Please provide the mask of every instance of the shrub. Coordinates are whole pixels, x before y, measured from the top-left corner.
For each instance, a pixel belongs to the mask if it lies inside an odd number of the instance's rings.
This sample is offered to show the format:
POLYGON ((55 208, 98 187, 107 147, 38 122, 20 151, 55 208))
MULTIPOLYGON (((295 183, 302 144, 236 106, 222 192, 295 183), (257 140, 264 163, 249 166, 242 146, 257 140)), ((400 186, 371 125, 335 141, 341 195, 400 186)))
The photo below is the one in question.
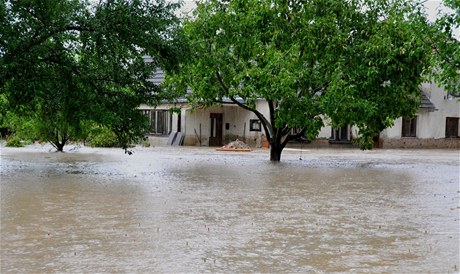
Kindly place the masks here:
POLYGON ((115 134, 108 128, 99 126, 94 126, 90 131, 88 138, 87 144, 92 147, 119 147, 119 144, 115 134))
POLYGON ((22 147, 24 146, 20 139, 18 137, 14 136, 12 137, 6 142, 6 146, 9 147, 22 147))

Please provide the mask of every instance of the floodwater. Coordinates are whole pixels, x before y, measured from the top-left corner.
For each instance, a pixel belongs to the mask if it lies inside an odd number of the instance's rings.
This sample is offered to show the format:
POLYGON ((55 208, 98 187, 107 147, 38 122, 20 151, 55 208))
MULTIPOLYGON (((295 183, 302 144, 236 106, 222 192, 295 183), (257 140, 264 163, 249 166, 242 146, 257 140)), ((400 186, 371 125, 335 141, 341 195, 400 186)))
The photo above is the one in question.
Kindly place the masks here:
POLYGON ((1 236, 0 243, 1 273, 207 273, 211 272, 238 273, 332 273, 459 273, 459 253, 460 216, 459 150, 377 150, 373 151, 316 149, 284 150, 281 164, 270 163, 268 150, 258 150, 247 153, 226 153, 207 148, 173 147, 136 148, 132 156, 125 155, 121 149, 106 149, 76 148, 64 153, 48 152, 49 147, 36 145, 24 148, 1 148, 1 236))

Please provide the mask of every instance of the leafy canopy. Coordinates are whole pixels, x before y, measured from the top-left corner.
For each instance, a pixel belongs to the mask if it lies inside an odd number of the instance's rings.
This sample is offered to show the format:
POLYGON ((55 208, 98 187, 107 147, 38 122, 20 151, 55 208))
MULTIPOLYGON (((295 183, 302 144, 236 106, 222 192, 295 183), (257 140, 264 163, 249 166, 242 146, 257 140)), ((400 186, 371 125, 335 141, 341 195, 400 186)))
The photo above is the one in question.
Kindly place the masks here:
POLYGON ((456 0, 444 0, 443 3, 446 7, 450 8, 450 11, 443 14, 439 17, 433 25, 433 29, 427 31, 430 36, 433 49, 434 47, 433 62, 434 77, 437 82, 458 97, 460 97, 460 32, 460 1, 456 0), (457 32, 455 37, 455 29, 457 32))
POLYGON ((260 119, 271 144, 271 160, 279 161, 282 150, 289 140, 305 135, 310 139, 315 138, 323 124, 323 117, 330 117, 334 126, 353 124, 359 128, 361 148, 371 148, 373 137, 399 117, 412 115, 418 107, 420 96, 418 87, 422 80, 421 75, 428 66, 429 48, 418 32, 426 23, 420 6, 413 2, 404 0, 319 0, 315 1, 247 0, 235 0, 229 1, 210 0, 199 3, 193 18, 187 21, 184 26, 187 35, 191 42, 192 56, 181 68, 180 72, 170 76, 171 90, 180 91, 190 87, 193 92, 187 98, 196 105, 211 105, 222 101, 225 97, 244 108, 254 112, 260 119), (255 103, 260 98, 266 103, 269 114, 262 113, 255 103), (236 98, 242 98, 245 103, 241 104, 236 98))
POLYGON ((7 0, 0 3, 0 92, 6 96, 8 109, 20 115, 35 119, 40 125, 42 138, 51 141, 60 151, 69 138, 75 139, 84 137, 84 126, 90 123, 106 126, 116 133, 119 141, 126 148, 127 144, 142 135, 146 126, 146 120, 136 108, 142 103, 156 104, 163 95, 157 86, 147 80, 158 67, 168 70, 174 70, 182 57, 186 55, 186 49, 178 18, 173 13, 180 5, 162 0, 153 1, 143 0, 109 0, 101 1, 67 0, 23 0, 11 1, 7 0), (152 61, 146 63, 144 56, 150 56, 152 61))

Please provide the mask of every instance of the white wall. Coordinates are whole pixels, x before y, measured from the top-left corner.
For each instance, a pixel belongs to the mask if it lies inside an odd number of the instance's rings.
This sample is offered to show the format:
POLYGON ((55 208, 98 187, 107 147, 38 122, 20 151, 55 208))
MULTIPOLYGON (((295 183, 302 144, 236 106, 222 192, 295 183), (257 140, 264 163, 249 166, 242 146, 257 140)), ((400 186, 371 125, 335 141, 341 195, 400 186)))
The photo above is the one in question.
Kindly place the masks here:
MULTIPOLYGON (((447 98, 449 97, 445 91, 441 88, 432 83, 424 83, 421 87, 421 89, 433 103, 437 110, 432 112, 427 110, 419 110, 417 114, 417 122, 416 137, 422 139, 440 139, 445 138, 446 117, 460 117, 460 104, 457 98, 447 98)), ((401 138, 402 124, 402 118, 398 118, 395 122, 393 127, 385 129, 382 133, 382 137, 390 139, 397 139, 401 138)))
MULTIPOLYGON (((210 113, 223 113, 223 122, 222 135, 224 144, 237 138, 244 141, 253 147, 260 147, 261 142, 265 135, 263 127, 261 131, 250 131, 250 119, 259 119, 255 114, 235 105, 230 104, 204 109, 191 109, 188 105, 183 105, 181 111, 181 131, 185 136, 185 145, 199 145, 198 137, 201 137, 201 145, 208 146, 209 142, 210 126, 210 113), (228 122, 230 129, 225 129, 228 122)), ((431 83, 427 83, 422 85, 421 89, 433 103, 438 110, 433 112, 425 110, 420 110, 417 114, 417 139, 445 139, 446 117, 460 117, 460 104, 457 98, 447 98, 447 93, 442 89, 431 83)), ((402 119, 400 118, 395 121, 394 126, 386 129, 381 133, 381 138, 389 140, 406 140, 411 138, 401 138, 402 119)), ((328 139, 331 135, 331 128, 329 119, 325 118, 325 125, 320 131, 318 135, 318 139, 328 139)), ((263 100, 257 100, 256 105, 257 108, 268 120, 269 116, 269 111, 268 104, 263 100)), ((172 131, 178 131, 177 126, 178 114, 173 114, 172 131)), ((157 109, 170 109, 173 105, 164 104, 157 107, 157 109)), ((352 137, 356 137, 358 131, 354 126, 351 130, 352 137)), ((142 104, 139 109, 152 109, 154 108, 142 104)))
POLYGON ((459 98, 453 98, 447 94, 447 92, 443 89, 432 83, 427 83, 422 86, 422 90, 431 100, 438 110, 434 112, 430 113, 427 123, 430 125, 431 133, 426 133, 426 131, 422 129, 421 133, 420 138, 445 138, 446 117, 460 117, 460 105, 459 98))
POLYGON ((218 107, 211 108, 205 109, 192 109, 188 106, 183 113, 184 119, 182 124, 184 129, 185 138, 184 143, 186 145, 200 145, 199 138, 201 138, 201 145, 206 146, 209 144, 210 126, 210 113, 222 113, 222 108, 218 107))
POLYGON ((329 139, 331 136, 331 132, 330 119, 327 117, 323 117, 323 121, 324 125, 321 129, 317 137, 319 139, 329 139))
MULTIPOLYGON (((210 113, 222 113, 223 117, 222 132, 223 144, 239 139, 254 147, 260 146, 262 135, 264 135, 263 129, 260 131, 250 131, 250 119, 258 119, 255 114, 235 105, 229 105, 231 104, 204 109, 192 109, 188 107, 182 110, 182 116, 183 119, 182 124, 185 134, 185 145, 199 145, 199 139, 201 136, 201 146, 209 146, 210 124, 210 113), (228 129, 226 129, 226 124, 230 125, 228 129), (201 135, 200 132, 200 126, 201 128, 201 135)), ((261 108, 263 109, 263 103, 259 103, 261 108)))

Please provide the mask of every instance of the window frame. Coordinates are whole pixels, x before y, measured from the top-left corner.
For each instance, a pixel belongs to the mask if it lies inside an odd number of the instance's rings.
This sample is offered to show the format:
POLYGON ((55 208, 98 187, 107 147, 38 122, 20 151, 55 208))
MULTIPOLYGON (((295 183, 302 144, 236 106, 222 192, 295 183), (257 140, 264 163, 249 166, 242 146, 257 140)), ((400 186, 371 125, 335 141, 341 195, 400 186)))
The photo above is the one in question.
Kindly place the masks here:
POLYGON ((150 110, 142 110, 142 113, 147 116, 148 120, 149 130, 149 134, 156 135, 166 136, 170 134, 172 127, 172 115, 170 111, 169 110, 161 109, 152 109, 150 110))
POLYGON ((250 129, 250 131, 256 131, 260 132, 262 129, 261 121, 258 119, 250 119, 249 125, 250 129))
POLYGON ((413 118, 402 118, 401 133, 401 137, 404 138, 416 138, 417 136, 417 124, 418 116, 414 116, 413 118))
POLYGON ((459 130, 459 117, 446 117, 445 132, 445 138, 458 138, 460 137, 458 132, 459 130))
POLYGON ((331 135, 329 138, 329 142, 334 143, 351 143, 352 136, 351 135, 351 125, 349 124, 347 124, 339 128, 337 128, 331 127, 331 135))

